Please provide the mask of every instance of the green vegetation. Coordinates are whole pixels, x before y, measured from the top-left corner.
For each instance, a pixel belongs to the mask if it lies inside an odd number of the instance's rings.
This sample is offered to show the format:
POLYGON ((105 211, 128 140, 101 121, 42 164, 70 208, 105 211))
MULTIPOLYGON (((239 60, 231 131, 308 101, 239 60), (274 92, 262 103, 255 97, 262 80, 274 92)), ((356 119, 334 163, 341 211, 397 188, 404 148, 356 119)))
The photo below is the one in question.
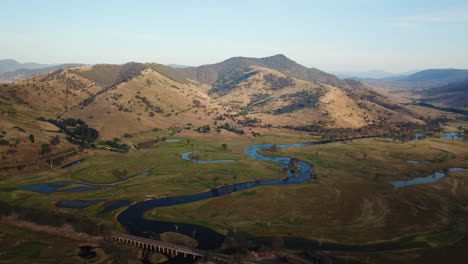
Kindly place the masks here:
POLYGON ((439 156, 435 161, 435 162, 439 162, 440 163, 455 159, 456 157, 457 156, 453 153, 449 153, 451 152, 447 153, 444 153, 439 156))
POLYGON ((63 120, 57 119, 48 119, 47 121, 55 125, 61 129, 64 133, 68 135, 67 140, 73 143, 78 144, 84 146, 88 146, 94 142, 99 136, 99 132, 95 129, 90 127, 83 121, 79 119, 69 118, 63 120))
POLYGON ((16 258, 35 259, 40 257, 43 250, 48 247, 48 245, 44 243, 36 241, 25 241, 15 247, 10 249, 6 252, 4 257, 7 258, 16 258))
MULTIPOLYGON (((427 176, 444 167, 468 167, 464 142, 429 138, 416 142, 397 143, 387 139, 365 139, 293 148, 277 148, 279 144, 319 141, 320 137, 311 137, 306 133, 298 132, 294 134, 264 131, 257 137, 236 136, 236 142, 218 138, 216 134, 196 134, 186 141, 165 143, 160 140, 151 143, 151 148, 130 149, 126 154, 92 149, 84 150, 87 157, 85 162, 65 170, 46 170, 35 172, 22 172, 4 179, 0 184, 0 199, 21 208, 36 208, 53 215, 57 225, 63 224, 63 220, 55 206, 55 202, 62 200, 84 200, 89 199, 142 201, 146 199, 199 193, 213 187, 245 181, 283 178, 285 173, 275 164, 251 159, 244 154, 245 147, 257 144, 274 144, 273 150, 263 150, 262 155, 292 157, 312 163, 319 181, 291 186, 264 186, 235 193, 222 197, 149 211, 145 214, 146 218, 201 224, 228 235, 234 228, 240 232, 255 236, 296 236, 342 243, 364 243, 381 240, 394 240, 419 234, 417 238, 398 241, 415 245, 439 245, 453 243, 464 231, 465 223, 457 217, 461 208, 456 199, 461 199, 464 191, 459 183, 457 192, 452 193, 453 181, 460 181, 465 172, 458 172, 436 183, 395 190, 389 181, 427 176), (104 183, 124 178, 129 180, 114 185, 113 189, 102 189, 86 192, 69 193, 61 192, 45 195, 23 190, 12 190, 11 187, 35 183, 58 182, 71 180, 104 183), (201 160, 232 159, 237 161, 228 163, 199 164, 185 161, 180 158, 181 153, 196 150, 206 150, 197 154, 201 160), (443 164, 408 164, 402 161, 410 158, 416 160, 435 160, 443 154, 430 149, 437 148, 447 150, 450 158, 444 158, 443 164), (458 225, 456 229, 447 230, 446 222, 458 225), (448 231, 425 235, 431 230, 443 230, 448 231), (393 221, 404 216, 406 221, 393 221), (136 175, 147 170, 148 174, 136 175)), ((90 233, 103 232, 89 227, 97 222, 102 222, 114 229, 121 228, 115 220, 118 210, 103 214, 104 202, 80 210, 60 208, 60 212, 80 220, 80 229, 90 233)), ((110 144, 136 145, 140 142, 147 142, 170 134, 168 130, 156 130, 112 140, 110 144)), ((50 219, 33 210, 25 219, 43 222, 50 219)), ((60 190, 76 187, 72 184, 60 190)))
POLYGON ((100 146, 104 146, 105 149, 120 152, 124 152, 124 153, 128 152, 130 148, 129 145, 128 145, 124 143, 119 139, 118 138, 114 138, 111 142, 110 140, 104 141, 99 143, 100 146))
POLYGON ((211 130, 209 125, 204 125, 202 126, 201 126, 195 129, 196 132, 201 133, 209 133, 210 131, 211 130))
POLYGON ((216 131, 219 132, 222 130, 220 129, 224 129, 231 132, 242 135, 243 133, 244 135, 244 131, 236 128, 232 126, 228 123, 225 123, 225 124, 218 126, 217 125, 216 131))

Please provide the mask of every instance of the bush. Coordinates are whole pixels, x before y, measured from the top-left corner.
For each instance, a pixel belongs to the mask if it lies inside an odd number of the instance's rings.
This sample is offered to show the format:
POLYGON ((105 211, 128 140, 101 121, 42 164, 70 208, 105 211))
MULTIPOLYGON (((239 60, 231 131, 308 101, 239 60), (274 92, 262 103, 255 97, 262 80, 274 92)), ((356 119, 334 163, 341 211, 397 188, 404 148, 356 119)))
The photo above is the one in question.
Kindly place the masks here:
POLYGON ((228 149, 228 145, 224 143, 221 145, 221 147, 223 151, 227 151, 228 149))
POLYGON ((125 138, 131 138, 134 136, 130 135, 132 134, 126 133, 122 136, 125 138))
POLYGON ((209 125, 205 125, 201 126, 197 128, 196 128, 195 132, 196 131, 199 133, 209 133, 211 129, 209 125))
POLYGON ((448 152, 450 153, 445 153, 436 158, 436 160, 435 161, 440 163, 443 162, 451 160, 456 158, 456 155, 453 153, 452 153, 448 152))
POLYGON ((3 216, 9 216, 12 212, 12 206, 6 202, 1 200, 0 201, 0 217, 3 216))
POLYGON ((51 139, 50 142, 51 145, 56 145, 60 144, 60 139, 58 135, 57 135, 51 139))
POLYGON ((47 155, 51 153, 52 152, 52 148, 50 144, 42 144, 41 147, 41 151, 40 153, 44 155, 47 155))
POLYGON ((217 127, 216 129, 218 132, 222 129, 224 129, 231 132, 238 134, 244 134, 244 131, 231 126, 229 123, 224 123, 226 124, 217 127))

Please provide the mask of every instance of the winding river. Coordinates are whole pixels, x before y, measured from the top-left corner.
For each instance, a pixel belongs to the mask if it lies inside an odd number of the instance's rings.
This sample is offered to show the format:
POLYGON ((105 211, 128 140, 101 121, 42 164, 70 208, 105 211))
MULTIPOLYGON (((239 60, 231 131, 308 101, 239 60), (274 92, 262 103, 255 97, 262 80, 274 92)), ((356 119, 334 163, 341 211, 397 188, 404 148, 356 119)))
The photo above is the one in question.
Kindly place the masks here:
MULTIPOLYGON (((309 162, 299 161, 298 164, 300 168, 295 175, 291 170, 288 170, 286 178, 275 180, 251 181, 212 189, 201 193, 190 195, 147 200, 132 205, 120 213, 117 218, 121 225, 131 234, 142 236, 147 236, 152 233, 175 232, 183 234, 191 237, 198 241, 198 248, 207 250, 210 249, 216 249, 221 247, 225 237, 211 229, 200 225, 143 219, 143 214, 150 209, 171 206, 193 202, 226 195, 234 192, 259 186, 274 185, 285 185, 300 184, 309 181, 313 175, 312 166, 309 162)), ((293 243, 301 242, 317 249, 326 250, 346 250, 373 251, 391 249, 397 249, 398 245, 385 244, 370 246, 360 246, 318 243, 316 246, 317 241, 297 238, 287 238, 293 243)), ((267 157, 258 153, 258 151, 272 148, 272 144, 266 144, 262 145, 256 145, 246 148, 245 153, 251 158, 263 161, 278 163, 281 168, 287 168, 292 158, 282 157, 267 157)), ((430 176, 423 178, 418 178, 411 181, 390 182, 397 187, 404 187, 412 185, 433 182, 440 179, 452 171, 465 170, 461 168, 454 168, 447 171, 437 172, 430 176)), ((222 160, 202 161, 190 158, 190 154, 195 152, 186 152, 181 155, 184 160, 201 163, 205 163, 228 162, 233 160, 222 160)), ((277 145, 278 148, 284 148, 308 146, 321 143, 298 143, 287 145, 277 145)))
MULTIPOLYGON (((192 195, 154 199, 141 202, 132 205, 118 215, 117 219, 124 228, 131 234, 145 236, 150 233, 177 232, 191 237, 198 241, 198 248, 203 249, 216 249, 221 247, 225 237, 211 229, 206 227, 190 224, 169 222, 144 219, 143 214, 147 211, 155 208, 171 206, 198 201, 215 197, 223 196, 234 192, 259 186, 272 185, 282 185, 299 184, 310 180, 312 176, 312 166, 309 162, 299 161, 300 168, 296 174, 288 170, 287 177, 283 179, 245 182, 217 188, 200 193, 192 195)), ((270 157, 266 157, 258 153, 259 150, 272 148, 271 144, 257 145, 246 148, 245 153, 252 158, 264 161, 277 162, 282 168, 287 167, 291 159, 290 158, 270 157)), ((311 145, 315 143, 299 143, 290 145, 278 145, 277 148, 283 148, 305 146, 311 145)), ((190 154, 184 153, 187 158, 190 154)))

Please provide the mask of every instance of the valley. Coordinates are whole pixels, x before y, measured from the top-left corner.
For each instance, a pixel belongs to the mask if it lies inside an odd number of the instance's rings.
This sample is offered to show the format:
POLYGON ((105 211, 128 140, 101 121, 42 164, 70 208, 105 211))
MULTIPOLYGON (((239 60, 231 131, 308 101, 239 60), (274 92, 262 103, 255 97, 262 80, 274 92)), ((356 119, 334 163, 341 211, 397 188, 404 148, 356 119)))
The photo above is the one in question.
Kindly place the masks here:
MULTIPOLYGON (((463 113, 410 104, 391 91, 385 92, 368 82, 339 78, 316 69, 303 67, 282 54, 263 58, 234 57, 220 63, 195 67, 174 68, 154 63, 102 64, 61 69, 0 85, 0 156, 0 205, 14 212, 15 217, 32 222, 53 216, 59 227, 70 224, 83 232, 105 237, 109 232, 117 231, 154 239, 167 239, 165 234, 178 234, 167 241, 191 245, 205 250, 249 259, 253 257, 249 252, 278 252, 301 258, 333 259, 337 263, 350 260, 360 263, 393 263, 396 254, 417 261, 441 248, 455 246, 466 238, 468 223, 468 187, 464 185, 468 167, 468 151, 466 143, 468 124, 463 113)), ((100 262, 124 256, 130 261, 145 252, 122 247, 100 254, 100 262)), ((155 254, 160 261, 180 262, 182 258, 155 254)))

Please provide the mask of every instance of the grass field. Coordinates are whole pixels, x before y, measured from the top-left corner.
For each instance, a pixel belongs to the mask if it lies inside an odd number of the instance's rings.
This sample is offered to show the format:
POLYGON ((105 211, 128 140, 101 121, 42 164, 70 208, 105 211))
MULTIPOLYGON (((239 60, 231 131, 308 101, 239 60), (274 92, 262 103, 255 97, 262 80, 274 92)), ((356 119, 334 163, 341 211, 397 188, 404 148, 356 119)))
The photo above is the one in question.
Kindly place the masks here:
MULTIPOLYGON (((78 256, 80 242, 66 238, 20 228, 4 223, 0 224, 0 263, 85 263, 87 262, 78 256)), ((100 262, 95 260, 96 264, 100 262)))
POLYGON ((468 168, 466 142, 435 139, 427 139, 419 142, 395 143, 386 139, 364 139, 351 142, 282 149, 276 152, 262 151, 264 155, 294 157, 313 163, 318 179, 309 183, 295 186, 275 186, 261 187, 226 196, 184 205, 155 209, 146 214, 147 218, 178 221, 214 225, 219 230, 233 228, 258 235, 298 236, 344 243, 360 243, 399 238, 434 229, 446 231, 419 236, 418 240, 427 241, 432 246, 455 241, 466 232, 465 220, 455 229, 449 228, 463 218, 462 206, 468 203, 466 196, 468 188, 464 186, 464 178, 468 177, 467 172, 457 172, 435 183, 408 187, 404 189, 395 189, 389 182, 395 180, 402 180, 429 175, 444 168, 461 167, 468 168), (409 164, 405 160, 435 160, 443 153, 430 150, 434 148, 440 148, 455 154, 457 158, 445 162, 425 164, 409 164))
MULTIPOLYGON (((427 176, 443 168, 462 167, 468 168, 468 151, 465 141, 428 138, 417 142, 400 143, 380 138, 282 149, 275 152, 264 150, 263 155, 295 157, 313 164, 317 179, 301 185, 259 187, 204 201, 158 209, 148 211, 144 217, 169 221, 194 223, 208 226, 222 233, 234 228, 254 235, 295 236, 344 243, 368 243, 386 240, 394 240, 403 243, 431 246, 439 246, 456 242, 467 232, 467 213, 462 211, 462 206, 468 206, 468 188, 464 183, 468 176, 467 172, 457 172, 435 183, 396 189, 388 182, 427 176), (435 160, 444 153, 433 150, 434 147, 455 154, 455 158, 444 161, 425 164, 409 164, 405 160, 435 160)), ((262 136, 254 138, 234 135, 200 134, 178 134, 176 138, 190 141, 158 143, 151 149, 132 150, 125 154, 105 151, 89 150, 84 154, 88 157, 82 164, 66 169, 55 169, 32 173, 24 172, 14 175, 2 176, 0 183, 0 199, 9 201, 14 204, 63 211, 79 215, 86 215, 113 224, 116 228, 120 228, 115 218, 120 209, 103 214, 104 202, 82 209, 57 209, 54 204, 61 200, 128 200, 135 202, 150 198, 194 194, 217 186, 245 181, 283 178, 284 174, 277 164, 254 160, 245 155, 244 148, 256 144, 287 144, 301 142, 313 142, 319 140, 302 133, 271 129, 262 131, 262 136), (115 184, 114 188, 72 193, 61 192, 45 195, 30 191, 11 190, 12 187, 38 183, 69 181, 86 181, 96 183, 104 183, 118 180, 122 176, 129 177, 127 181, 115 184), (206 150, 198 154, 201 160, 232 159, 236 161, 225 163, 200 164, 180 159, 180 153, 195 150, 206 150), (224 143, 228 145, 228 151, 224 151, 220 146, 224 143), (152 171, 143 175, 135 175, 143 171, 152 171)), ((147 132, 135 136, 127 142, 150 139, 156 133, 162 137, 163 132, 147 132)))

